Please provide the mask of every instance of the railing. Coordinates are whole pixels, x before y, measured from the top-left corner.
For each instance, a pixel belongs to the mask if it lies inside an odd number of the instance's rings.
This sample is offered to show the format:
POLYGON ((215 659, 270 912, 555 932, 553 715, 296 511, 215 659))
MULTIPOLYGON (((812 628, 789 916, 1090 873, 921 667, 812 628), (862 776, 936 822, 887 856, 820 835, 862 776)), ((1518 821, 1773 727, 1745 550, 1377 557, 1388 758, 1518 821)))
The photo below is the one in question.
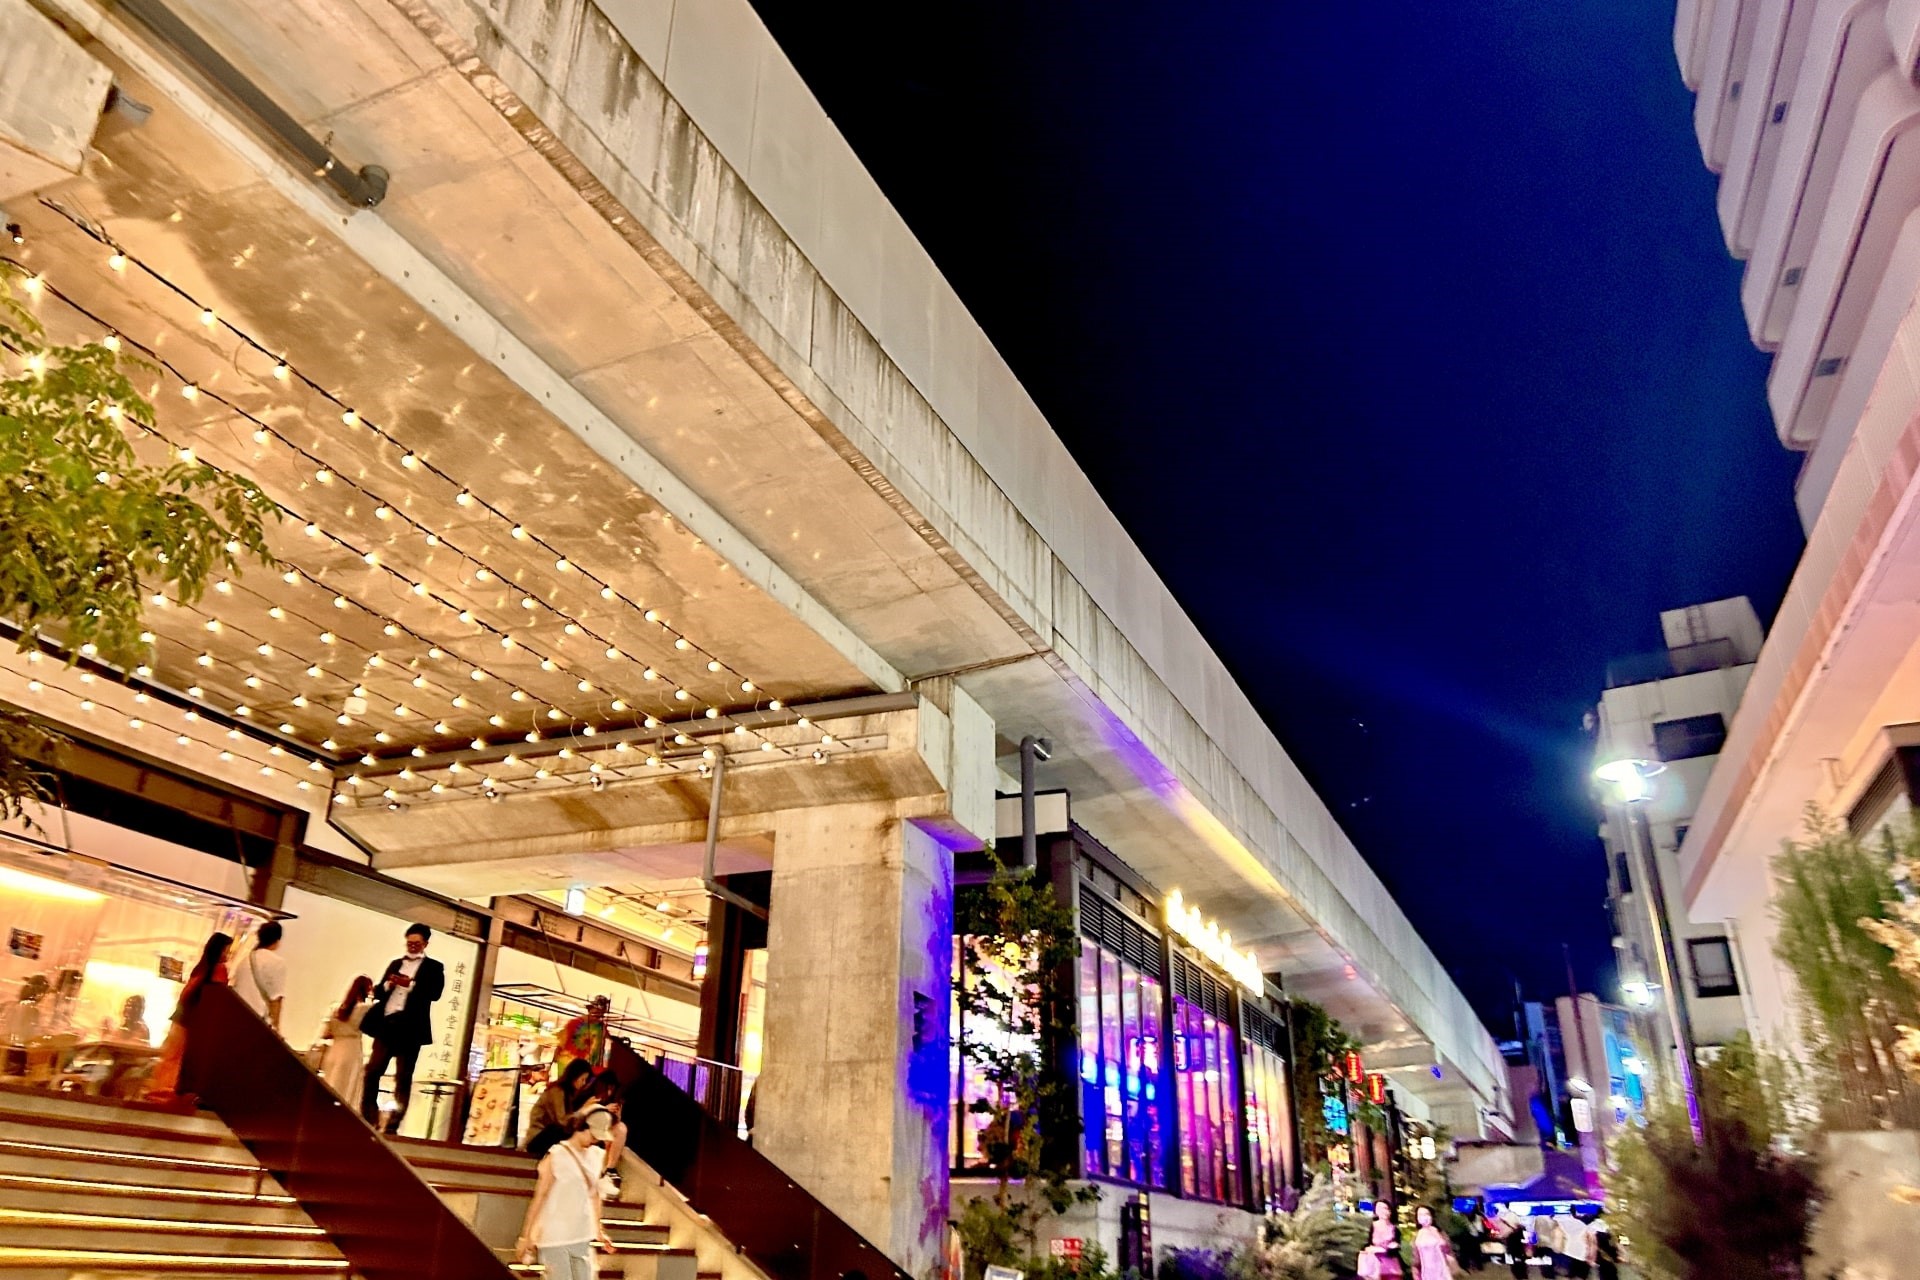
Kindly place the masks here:
POLYGON ((1633 656, 1612 661, 1607 666, 1607 688, 1614 689, 1741 665, 1740 657, 1732 641, 1722 638, 1633 656))
POLYGON ((681 1048, 644 1037, 637 1037, 626 1042, 636 1055, 657 1069, 667 1080, 696 1101, 704 1112, 731 1133, 739 1133, 744 1078, 739 1067, 698 1057, 681 1048))
POLYGON ((885 1255, 737 1135, 735 1125, 711 1114, 696 1097, 675 1084, 667 1074, 622 1042, 614 1042, 609 1063, 625 1087, 625 1114, 631 1118, 628 1144, 635 1154, 675 1188, 749 1259, 774 1280, 836 1280, 855 1275, 871 1280, 912 1280, 885 1255))
POLYGON ((228 1126, 328 1236, 363 1280, 510 1280, 513 1274, 370 1125, 316 1076, 228 987, 208 986, 190 1014, 183 1087, 195 1092, 228 1126))

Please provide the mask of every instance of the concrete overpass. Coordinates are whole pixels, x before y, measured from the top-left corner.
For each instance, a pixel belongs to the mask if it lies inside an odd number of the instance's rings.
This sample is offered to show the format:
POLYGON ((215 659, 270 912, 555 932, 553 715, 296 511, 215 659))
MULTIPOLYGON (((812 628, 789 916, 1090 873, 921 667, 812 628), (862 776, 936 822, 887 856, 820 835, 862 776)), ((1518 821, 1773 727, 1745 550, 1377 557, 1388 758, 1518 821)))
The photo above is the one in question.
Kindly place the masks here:
MULTIPOLYGON (((1366 1042, 1410 1106, 1470 1135, 1509 1106, 1500 1054, 1459 991, 1143 557, 743 0, 325 0, 178 0, 175 15, 349 166, 380 165, 389 177, 377 208, 353 209, 137 14, 159 6, 97 0, 34 0, 154 114, 137 128, 103 128, 82 175, 7 202, 35 231, 26 260, 85 306, 47 317, 77 337, 104 324, 145 338, 218 401, 165 396, 163 427, 325 526, 324 547, 285 525, 275 543, 304 573, 284 591, 246 579, 225 603, 229 633, 273 635, 272 608, 333 627, 325 596, 346 598, 336 636, 379 654, 385 625, 485 673, 433 727, 403 710, 419 657, 350 677, 369 693, 344 729, 345 688, 294 702, 317 639, 195 668, 205 624, 177 608, 161 621, 158 679, 261 707, 295 739, 352 754, 530 731, 571 733, 605 719, 612 689, 701 742, 703 707, 795 771, 812 745, 796 717, 750 722, 766 703, 911 694, 848 731, 872 740, 879 797, 961 840, 993 832, 992 800, 1023 734, 1046 734, 1057 746, 1042 782, 1071 790, 1077 819, 1152 882, 1204 906, 1294 992, 1324 1003, 1366 1042), (177 299, 108 265, 104 233, 262 343, 243 360, 177 299), (267 354, 285 351, 321 386, 347 389, 356 421, 341 430, 340 404, 287 401, 267 354), (274 431, 236 429, 232 405, 257 413, 274 431), (485 510, 456 504, 469 485, 485 510)), ((555 846, 556 829, 644 830, 652 843, 697 840, 705 790, 660 778, 627 819, 533 783, 482 821, 503 843, 486 890, 540 887, 577 876, 593 837, 555 846)), ((364 813, 357 833, 378 867, 400 872, 450 860, 364 813)), ((744 857, 761 834, 730 817, 744 857)), ((486 808, 475 793, 428 801, 486 808)))

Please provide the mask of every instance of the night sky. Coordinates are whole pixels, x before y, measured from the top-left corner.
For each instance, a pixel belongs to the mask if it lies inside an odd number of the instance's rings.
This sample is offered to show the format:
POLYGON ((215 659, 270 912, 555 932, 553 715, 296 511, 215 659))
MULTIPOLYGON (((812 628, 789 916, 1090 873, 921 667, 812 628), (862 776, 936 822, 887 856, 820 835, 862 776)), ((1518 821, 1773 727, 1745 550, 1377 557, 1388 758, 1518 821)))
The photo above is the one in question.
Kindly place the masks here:
POLYGON ((1582 713, 1597 701, 1608 659, 1660 648, 1659 610, 1744 593, 1770 619, 1801 547, 1790 489, 1799 459, 1779 448, 1763 400, 1767 361, 1747 340, 1738 305, 1739 266, 1726 255, 1671 48, 1672 0, 1463 0, 1334 5, 979 0, 941 5, 755 0, 763 18, 1106 498, 1496 1033, 1508 1034, 1514 980, 1535 997, 1564 993, 1563 940, 1586 980, 1610 983, 1603 866, 1583 776, 1582 713))

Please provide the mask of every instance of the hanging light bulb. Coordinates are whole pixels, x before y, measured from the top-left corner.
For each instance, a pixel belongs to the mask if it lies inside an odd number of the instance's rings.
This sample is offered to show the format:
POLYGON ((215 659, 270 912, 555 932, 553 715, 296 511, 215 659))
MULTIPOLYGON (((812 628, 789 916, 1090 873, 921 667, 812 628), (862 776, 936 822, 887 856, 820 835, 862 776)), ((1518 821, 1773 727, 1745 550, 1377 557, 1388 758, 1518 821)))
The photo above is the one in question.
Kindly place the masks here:
POLYGON ((602 599, 610 601, 615 598, 615 592, 612 586, 608 585, 601 588, 600 593, 602 599))
POLYGON ((627 710, 629 705, 624 699, 616 698, 611 702, 611 709, 616 712, 623 712, 627 710))
POLYGON ((405 468, 410 470, 417 469, 420 464, 417 455, 410 450, 404 454, 400 460, 401 465, 405 468))
POLYGON ((783 700, 777 698, 770 700, 769 705, 770 710, 777 711, 782 710, 784 706, 783 700))
POLYGON ((716 673, 722 670, 722 664, 716 660, 710 660, 707 664, 707 668, 709 672, 716 673))
POLYGON ((512 537, 517 540, 525 540, 529 537, 523 525, 515 524, 510 531, 512 537))
POLYGON ((521 601, 522 609, 530 611, 536 609, 539 603, 531 596, 526 596, 521 601))
POLYGON ((203 308, 198 318, 204 327, 213 328, 219 320, 213 308, 203 308))
POLYGON ((570 572, 573 566, 569 560, 563 557, 556 561, 555 566, 557 571, 563 573, 570 572))
POLYGON ((316 539, 320 537, 322 533, 320 526, 316 523, 310 521, 305 527, 304 531, 307 537, 316 539))
POLYGON ((316 481, 321 484, 330 484, 333 478, 333 474, 331 470, 324 467, 316 469, 315 476, 316 481))
POLYGON ((484 582, 492 580, 493 575, 487 567, 483 565, 476 568, 474 576, 477 581, 484 582))
POLYGON ((659 617, 658 610, 649 608, 643 614, 644 619, 649 622, 657 622, 659 617))
POLYGON ((430 659, 438 660, 444 657, 444 651, 436 646, 428 648, 427 655, 430 659))
POLYGON ((514 689, 510 695, 511 700, 524 703, 529 700, 529 696, 524 690, 518 689, 514 689))
POLYGON ((318 678, 322 676, 323 672, 321 668, 317 665, 310 665, 307 669, 305 674, 311 678, 318 678))
POLYGON ((455 500, 457 505, 464 507, 472 506, 474 500, 469 491, 462 489, 456 496, 455 500))
POLYGON ((268 612, 268 616, 276 621, 284 619, 285 615, 285 610, 281 607, 276 605, 269 608, 268 612))
POLYGON ((271 374, 276 380, 284 382, 288 380, 291 372, 289 367, 283 359, 276 362, 271 374))
POLYGON ((540 663, 541 671, 550 673, 557 670, 557 664, 550 658, 543 658, 540 663))
POLYGON ((264 445, 270 440, 270 432, 264 427, 259 427, 252 434, 253 440, 258 444, 264 445))
POLYGON ((108 263, 111 270, 118 272, 124 271, 128 262, 127 254, 116 248, 109 258, 108 263))
POLYGON ((346 610, 350 605, 350 601, 343 595, 337 595, 333 598, 332 605, 337 609, 346 610))
POLYGON ((691 643, 684 637, 677 637, 674 643, 675 650, 686 651, 691 649, 691 643))
POLYGON ((393 515, 392 508, 383 503, 375 508, 374 512, 375 518, 383 521, 390 520, 393 515))
POLYGON ((568 637, 579 636, 581 628, 578 625, 570 621, 564 625, 563 631, 568 637))
POLYGON ((357 426, 360 420, 359 416, 355 410, 348 408, 341 415, 341 420, 344 425, 351 428, 357 426))
POLYGON ((319 641, 325 645, 332 645, 337 643, 337 638, 334 633, 328 631, 320 633, 319 641))
POLYGON ((199 389, 195 383, 187 382, 181 387, 181 393, 182 397, 190 401, 196 400, 199 395, 199 389))
POLYGON ((650 666, 643 670, 642 675, 643 680, 654 681, 660 678, 658 671, 650 666))

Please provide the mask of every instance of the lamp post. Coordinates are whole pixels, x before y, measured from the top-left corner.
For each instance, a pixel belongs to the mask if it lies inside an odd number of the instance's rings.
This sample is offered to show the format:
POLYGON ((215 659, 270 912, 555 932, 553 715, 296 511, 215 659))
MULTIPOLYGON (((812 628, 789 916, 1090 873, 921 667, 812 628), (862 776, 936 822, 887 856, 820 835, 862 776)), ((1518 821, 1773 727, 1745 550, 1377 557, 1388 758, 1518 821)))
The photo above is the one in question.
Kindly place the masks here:
POLYGON ((1606 790, 1609 800, 1621 810, 1627 829, 1629 851, 1646 900, 1660 984, 1665 993, 1668 1018, 1675 1045, 1681 1084, 1696 1144, 1702 1137, 1700 1101, 1697 1088, 1693 1031, 1685 996, 1678 982, 1679 965, 1664 888, 1646 814, 1646 804, 1652 794, 1652 779, 1666 768, 1661 762, 1620 758, 1600 765, 1594 771, 1594 777, 1606 790))

